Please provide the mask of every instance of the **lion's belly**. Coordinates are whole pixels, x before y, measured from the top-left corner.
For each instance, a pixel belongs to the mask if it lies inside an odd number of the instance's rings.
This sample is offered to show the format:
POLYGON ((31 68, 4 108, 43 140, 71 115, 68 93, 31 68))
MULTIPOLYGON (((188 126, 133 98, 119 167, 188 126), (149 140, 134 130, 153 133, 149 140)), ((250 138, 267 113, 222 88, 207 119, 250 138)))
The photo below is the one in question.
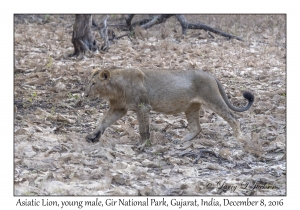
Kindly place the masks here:
POLYGON ((146 88, 148 92, 149 100, 153 110, 159 112, 167 114, 173 114, 186 111, 189 107, 191 103, 196 103, 200 102, 200 97, 198 89, 198 85, 195 85, 195 80, 197 81, 193 72, 172 70, 166 70, 153 74, 153 72, 145 70, 144 73, 146 74, 145 83, 146 88))
POLYGON ((171 103, 167 102, 168 103, 151 103, 152 109, 152 110, 160 113, 169 114, 174 114, 186 111, 189 106, 190 105, 177 106, 179 105, 175 103, 171 103))
POLYGON ((169 88, 163 88, 159 90, 155 90, 155 92, 150 91, 149 95, 150 105, 152 106, 152 110, 155 111, 162 113, 169 114, 175 114, 181 112, 185 112, 189 107, 191 103, 199 102, 199 100, 195 95, 195 94, 191 92, 189 88, 185 88, 176 86, 177 87, 169 88))

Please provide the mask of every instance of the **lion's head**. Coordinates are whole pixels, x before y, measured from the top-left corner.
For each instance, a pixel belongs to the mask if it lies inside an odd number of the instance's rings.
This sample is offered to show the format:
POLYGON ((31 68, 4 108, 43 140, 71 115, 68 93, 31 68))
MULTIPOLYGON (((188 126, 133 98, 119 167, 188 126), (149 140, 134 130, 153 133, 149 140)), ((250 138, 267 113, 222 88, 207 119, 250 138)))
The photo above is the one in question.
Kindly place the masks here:
POLYGON ((96 70, 93 74, 85 89, 84 96, 85 97, 93 98, 99 95, 102 97, 106 96, 107 92, 108 92, 107 88, 107 84, 108 84, 111 78, 111 75, 109 70, 96 70))

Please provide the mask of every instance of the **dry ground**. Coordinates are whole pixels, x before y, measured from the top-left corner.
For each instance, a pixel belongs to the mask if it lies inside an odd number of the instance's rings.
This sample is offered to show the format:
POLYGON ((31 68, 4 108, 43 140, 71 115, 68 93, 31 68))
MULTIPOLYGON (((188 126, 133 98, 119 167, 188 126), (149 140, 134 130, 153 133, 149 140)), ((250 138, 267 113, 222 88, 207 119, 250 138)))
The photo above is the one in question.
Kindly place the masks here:
MULTIPOLYGON (((166 23, 150 28, 147 40, 123 38, 113 44, 107 53, 87 53, 77 58, 68 57, 73 51, 71 40, 73 15, 27 15, 16 17, 14 47, 15 51, 14 88, 15 113, 14 118, 14 141, 15 195, 286 195, 286 20, 284 15, 188 15, 187 19, 192 22, 201 22, 229 33, 242 37, 245 41, 229 40, 214 34, 214 39, 204 31, 190 29, 186 37, 181 38, 181 27, 174 17, 169 19, 166 23), (242 90, 249 90, 255 94, 255 103, 249 111, 238 114, 241 124, 241 128, 246 140, 243 147, 237 142, 229 125, 205 106, 201 112, 201 120, 203 131, 192 141, 182 144, 175 144, 187 133, 187 122, 183 114, 167 115, 151 112, 151 145, 143 152, 137 151, 134 146, 139 140, 136 116, 131 112, 105 131, 99 143, 93 144, 87 143, 84 138, 95 126, 97 121, 108 108, 108 104, 100 99, 92 101, 81 101, 81 95, 93 69, 112 65, 124 67, 167 69, 202 69, 216 75, 223 85, 228 95, 235 106, 243 105, 242 90)), ((97 42, 102 43, 99 33, 95 31, 97 42)), ((117 19, 120 15, 112 15, 109 20, 117 19)), ((117 36, 125 33, 116 30, 117 36)), ((102 16, 94 16, 99 21, 102 16)))

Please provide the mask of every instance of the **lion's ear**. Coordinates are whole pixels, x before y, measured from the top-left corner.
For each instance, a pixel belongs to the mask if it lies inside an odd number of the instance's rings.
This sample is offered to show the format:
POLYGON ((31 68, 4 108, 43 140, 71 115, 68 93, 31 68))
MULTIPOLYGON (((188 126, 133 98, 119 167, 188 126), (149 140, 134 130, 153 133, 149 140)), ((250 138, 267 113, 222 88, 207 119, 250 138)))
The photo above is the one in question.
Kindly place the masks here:
POLYGON ((101 71, 99 76, 101 80, 109 80, 110 78, 110 71, 108 70, 103 70, 101 71))

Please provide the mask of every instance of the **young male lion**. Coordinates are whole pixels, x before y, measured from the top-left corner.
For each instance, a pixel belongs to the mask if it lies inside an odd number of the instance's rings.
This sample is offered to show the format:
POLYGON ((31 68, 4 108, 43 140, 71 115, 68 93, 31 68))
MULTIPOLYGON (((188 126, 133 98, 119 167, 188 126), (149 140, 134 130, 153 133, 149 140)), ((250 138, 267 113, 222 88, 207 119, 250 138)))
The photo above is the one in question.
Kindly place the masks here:
POLYGON ((86 136, 87 142, 97 142, 107 127, 111 125, 126 114, 128 110, 136 111, 139 124, 139 131, 141 139, 141 143, 145 142, 150 137, 149 128, 149 114, 150 110, 167 114, 175 114, 181 112, 185 113, 189 125, 189 132, 182 140, 187 141, 192 139, 202 130, 199 121, 199 112, 201 104, 205 104, 229 123, 233 130, 236 138, 241 136, 240 124, 230 110, 241 112, 248 110, 252 105, 254 101, 254 97, 252 93, 248 92, 244 92, 243 97, 248 100, 248 106, 241 108, 234 107, 229 101, 221 84, 215 77, 208 73, 198 70, 146 70, 132 69, 112 68, 110 69, 98 70, 93 73, 92 77, 86 87, 84 97, 93 97, 98 96, 109 100, 109 109, 96 128, 93 132, 86 136))

